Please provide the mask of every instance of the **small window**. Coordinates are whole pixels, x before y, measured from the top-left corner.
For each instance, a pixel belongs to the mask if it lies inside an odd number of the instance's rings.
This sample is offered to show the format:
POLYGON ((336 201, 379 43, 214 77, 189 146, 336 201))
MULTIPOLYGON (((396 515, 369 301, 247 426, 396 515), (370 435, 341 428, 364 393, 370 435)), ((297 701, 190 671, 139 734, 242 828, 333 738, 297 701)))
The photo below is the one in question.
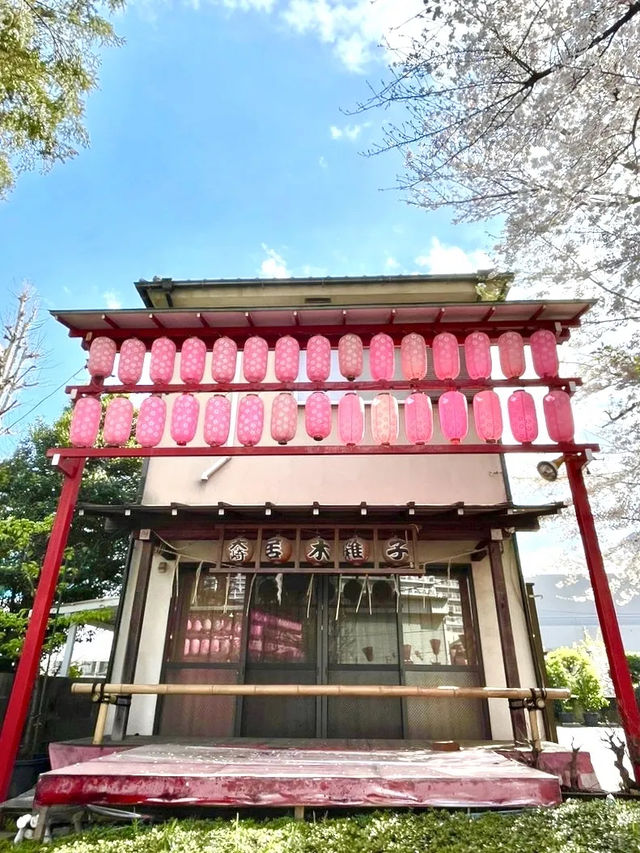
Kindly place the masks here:
POLYGON ((312 296, 314 297, 305 297, 304 302, 306 304, 313 305, 330 304, 332 300, 330 297, 322 297, 318 296, 318 297, 312 296))

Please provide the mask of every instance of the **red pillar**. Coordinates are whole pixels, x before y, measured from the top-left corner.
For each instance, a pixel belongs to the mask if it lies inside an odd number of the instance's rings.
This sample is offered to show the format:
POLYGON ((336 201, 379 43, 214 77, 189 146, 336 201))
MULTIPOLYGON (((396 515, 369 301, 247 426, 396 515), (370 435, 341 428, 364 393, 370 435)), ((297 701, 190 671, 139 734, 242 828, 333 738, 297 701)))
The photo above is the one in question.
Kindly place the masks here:
POLYGON ((636 701, 616 613, 604 565, 583 476, 584 456, 566 456, 566 466, 578 524, 583 544, 599 622, 607 654, 610 672, 622 725, 626 736, 629 753, 636 781, 640 782, 640 712, 636 701))
POLYGON ((53 602, 61 564, 80 487, 85 459, 67 459, 61 467, 65 476, 51 533, 49 539, 22 651, 18 665, 0 736, 0 802, 6 798, 27 715, 34 684, 38 674, 41 654, 50 612, 53 602))

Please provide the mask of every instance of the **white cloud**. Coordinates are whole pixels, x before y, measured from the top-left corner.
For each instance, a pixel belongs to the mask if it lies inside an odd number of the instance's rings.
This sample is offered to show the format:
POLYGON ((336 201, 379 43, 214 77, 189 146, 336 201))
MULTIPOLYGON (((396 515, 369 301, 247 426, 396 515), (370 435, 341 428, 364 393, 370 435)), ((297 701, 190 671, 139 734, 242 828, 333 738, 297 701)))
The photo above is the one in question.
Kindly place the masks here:
POLYGON ((364 123, 362 124, 356 124, 352 125, 348 124, 341 128, 334 125, 330 126, 330 134, 332 139, 336 140, 344 138, 350 141, 355 141, 361 133, 363 129, 369 126, 369 123, 364 123))
POLYGON ((426 253, 416 257, 415 263, 426 270, 430 274, 452 274, 474 272, 480 269, 491 269, 494 265, 490 257, 482 250, 467 251, 455 245, 448 245, 441 243, 437 237, 433 237, 429 248, 426 253))
POLYGON ((110 290, 102 293, 102 295, 106 303, 106 307, 111 310, 116 310, 122 308, 122 304, 121 300, 116 292, 112 290, 110 290))
POLYGON ((385 269, 391 270, 398 269, 400 266, 399 262, 392 256, 387 256, 385 263, 385 269))
POLYGON ((274 250, 270 248, 265 244, 261 245, 267 256, 262 262, 260 266, 260 273, 261 277, 272 278, 287 278, 291 275, 288 269, 284 258, 274 250))

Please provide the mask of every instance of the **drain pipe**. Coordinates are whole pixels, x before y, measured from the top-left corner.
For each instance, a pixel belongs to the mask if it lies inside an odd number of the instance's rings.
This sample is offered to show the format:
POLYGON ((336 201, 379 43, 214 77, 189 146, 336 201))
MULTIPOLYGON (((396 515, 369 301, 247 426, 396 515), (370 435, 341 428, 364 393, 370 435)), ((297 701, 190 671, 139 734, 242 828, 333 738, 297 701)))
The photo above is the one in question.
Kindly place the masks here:
POLYGON ((208 482, 211 476, 221 469, 224 465, 230 461, 231 457, 230 456, 226 456, 221 458, 200 474, 200 481, 204 483, 208 482))

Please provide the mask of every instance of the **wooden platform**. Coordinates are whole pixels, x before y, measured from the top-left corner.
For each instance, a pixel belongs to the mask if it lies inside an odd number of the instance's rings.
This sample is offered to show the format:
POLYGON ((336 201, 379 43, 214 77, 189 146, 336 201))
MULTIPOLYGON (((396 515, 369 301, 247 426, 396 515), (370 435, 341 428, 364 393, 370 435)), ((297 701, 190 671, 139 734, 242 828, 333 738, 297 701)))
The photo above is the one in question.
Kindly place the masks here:
POLYGON ((150 744, 108 754, 42 774, 36 788, 36 805, 71 804, 261 807, 513 807, 553 805, 561 800, 558 778, 487 749, 473 748, 451 753, 420 748, 388 749, 364 745, 348 747, 315 742, 314 748, 218 744, 208 746, 177 744, 150 744))

